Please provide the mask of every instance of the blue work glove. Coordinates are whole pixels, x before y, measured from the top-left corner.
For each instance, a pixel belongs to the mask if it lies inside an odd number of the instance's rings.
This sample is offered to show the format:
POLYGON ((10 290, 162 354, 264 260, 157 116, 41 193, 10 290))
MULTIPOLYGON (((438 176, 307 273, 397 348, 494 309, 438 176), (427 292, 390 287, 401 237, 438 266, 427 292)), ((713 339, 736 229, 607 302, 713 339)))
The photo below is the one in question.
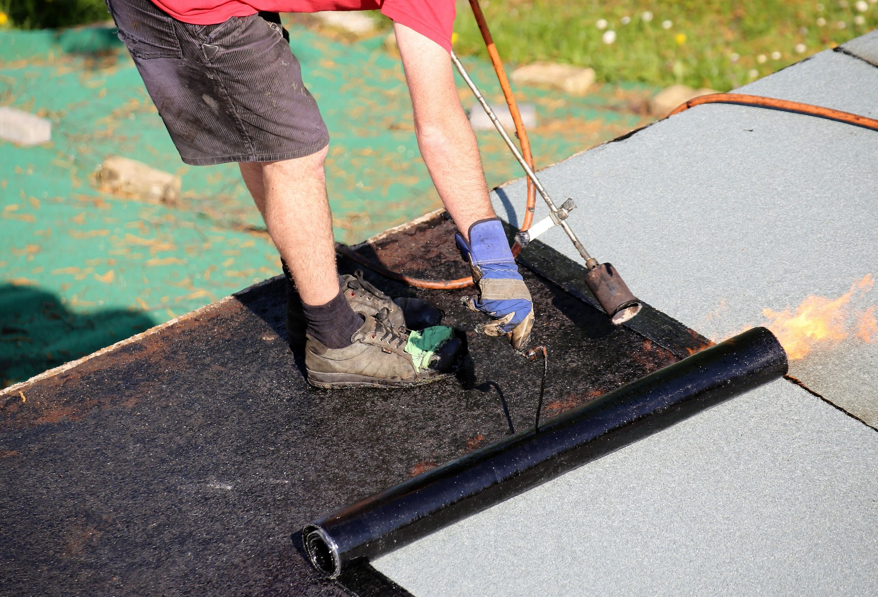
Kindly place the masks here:
POLYGON ((479 299, 469 298, 468 305, 474 310, 482 311, 495 319, 484 327, 486 335, 497 336, 506 335, 516 350, 521 350, 525 345, 531 330, 534 319, 531 295, 520 274, 499 219, 478 221, 469 228, 469 244, 457 233, 456 240, 464 259, 470 262, 474 280, 479 290, 479 299))

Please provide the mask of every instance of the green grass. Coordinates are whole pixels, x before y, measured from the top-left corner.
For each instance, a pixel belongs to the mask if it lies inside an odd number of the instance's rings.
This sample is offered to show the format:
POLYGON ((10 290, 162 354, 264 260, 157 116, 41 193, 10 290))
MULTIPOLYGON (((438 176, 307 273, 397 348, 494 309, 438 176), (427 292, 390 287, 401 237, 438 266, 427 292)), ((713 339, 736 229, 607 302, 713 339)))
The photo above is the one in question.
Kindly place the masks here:
MULTIPOLYGON (((624 0, 612 3, 589 0, 483 0, 483 8, 504 61, 522 64, 543 59, 593 67, 600 82, 631 81, 663 87, 675 83, 728 90, 775 71, 825 48, 830 48, 878 27, 878 0, 805 1, 797 0, 700 0, 668 1, 624 0), (611 44, 603 39, 611 31, 615 38, 611 44), (598 24, 602 19, 607 24, 601 29, 598 24)), ((30 29, 65 27, 108 19, 104 0, 0 0, 0 26, 30 29)), ((462 55, 485 55, 484 47, 467 2, 458 2, 456 50, 462 55)))
POLYGON ((0 16, 0 28, 5 25, 23 29, 62 28, 108 20, 110 17, 104 0, 0 0, 0 16))
MULTIPOLYGON (((776 71, 809 55, 835 46, 878 27, 878 5, 875 0, 845 1, 746 0, 735 2, 720 0, 695 0, 655 2, 628 0, 610 3, 593 0, 483 0, 482 5, 499 51, 505 61, 521 64, 544 60, 563 62, 595 68, 599 82, 637 81, 659 86, 681 83, 694 87, 707 87, 725 91, 776 71), (609 31, 615 32, 615 41, 606 44, 602 38, 609 31), (607 21, 604 29, 597 27, 600 19, 607 21)), ((454 48, 461 54, 487 55, 468 3, 460 2, 455 27, 458 37, 454 48)))

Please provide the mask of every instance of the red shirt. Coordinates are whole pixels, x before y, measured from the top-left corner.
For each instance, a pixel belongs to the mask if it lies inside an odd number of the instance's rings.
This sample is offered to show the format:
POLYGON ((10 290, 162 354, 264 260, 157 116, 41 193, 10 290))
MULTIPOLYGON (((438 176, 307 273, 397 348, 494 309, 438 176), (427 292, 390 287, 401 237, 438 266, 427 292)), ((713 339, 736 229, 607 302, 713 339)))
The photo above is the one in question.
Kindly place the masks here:
POLYGON ((424 35, 450 51, 455 9, 455 0, 152 0, 156 5, 177 20, 193 24, 206 25, 222 23, 231 17, 243 17, 255 14, 259 11, 280 12, 298 12, 305 13, 325 11, 378 10, 387 17, 424 35))

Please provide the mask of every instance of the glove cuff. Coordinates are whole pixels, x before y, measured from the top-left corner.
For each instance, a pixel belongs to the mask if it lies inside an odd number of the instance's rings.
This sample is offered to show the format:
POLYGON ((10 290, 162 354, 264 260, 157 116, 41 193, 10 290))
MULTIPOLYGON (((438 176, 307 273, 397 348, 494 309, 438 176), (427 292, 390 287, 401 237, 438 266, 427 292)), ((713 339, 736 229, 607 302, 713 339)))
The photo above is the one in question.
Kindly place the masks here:
POLYGON ((473 264, 478 265, 496 263, 515 263, 501 220, 497 218, 487 220, 480 220, 471 225, 469 231, 469 244, 465 243, 458 235, 458 244, 462 243, 469 253, 473 264))

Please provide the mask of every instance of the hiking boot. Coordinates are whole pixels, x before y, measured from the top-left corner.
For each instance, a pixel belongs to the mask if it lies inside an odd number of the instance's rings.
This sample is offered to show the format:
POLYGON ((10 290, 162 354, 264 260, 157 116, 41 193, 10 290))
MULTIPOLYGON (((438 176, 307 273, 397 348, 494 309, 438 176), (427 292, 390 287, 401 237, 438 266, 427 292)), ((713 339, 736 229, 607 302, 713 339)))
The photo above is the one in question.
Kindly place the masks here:
MULTIPOLYGON (((409 297, 399 297, 392 299, 364 279, 362 270, 357 270, 354 275, 340 275, 340 285, 342 293, 353 310, 362 315, 376 316, 382 309, 387 310, 389 324, 395 329, 421 330, 440 324, 443 313, 426 300, 409 297)), ((300 299, 288 271, 285 266, 287 307, 286 324, 290 348, 299 351, 304 350, 307 324, 300 299)))
POLYGON ((421 331, 408 331, 390 326, 388 311, 382 310, 374 317, 364 314, 364 323, 351 337, 352 344, 346 348, 334 349, 328 348, 312 337, 307 337, 305 364, 308 383, 320 388, 355 387, 400 387, 415 386, 433 382, 449 376, 455 369, 464 351, 464 343, 449 326, 433 326, 421 331))

